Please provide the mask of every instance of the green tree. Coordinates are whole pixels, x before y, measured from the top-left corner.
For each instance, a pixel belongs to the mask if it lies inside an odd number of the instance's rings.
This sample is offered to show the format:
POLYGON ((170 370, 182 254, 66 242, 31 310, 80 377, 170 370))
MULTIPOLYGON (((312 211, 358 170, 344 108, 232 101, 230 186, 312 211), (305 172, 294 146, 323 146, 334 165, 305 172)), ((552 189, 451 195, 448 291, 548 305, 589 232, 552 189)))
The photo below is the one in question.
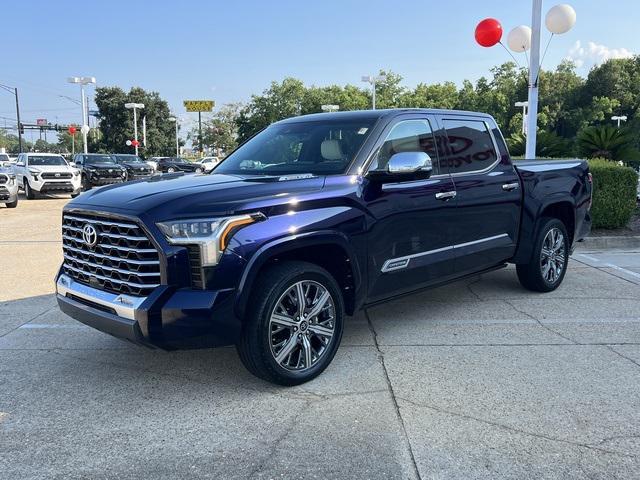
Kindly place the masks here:
MULTIPOLYGON (((219 155, 219 149, 226 154, 235 149, 238 143, 238 130, 237 121, 243 105, 237 103, 223 105, 210 119, 203 121, 203 144, 208 147, 216 149, 219 155)), ((189 138, 196 142, 198 137, 198 126, 195 126, 189 134, 189 138)))
POLYGON ((138 87, 134 87, 127 93, 118 87, 96 87, 95 101, 99 111, 99 126, 100 134, 95 143, 90 136, 89 149, 93 151, 97 150, 106 153, 132 153, 135 148, 126 146, 126 141, 133 138, 134 133, 132 112, 124 107, 125 103, 142 103, 146 106, 138 112, 138 139, 141 143, 141 153, 145 156, 171 155, 175 150, 174 130, 175 125, 167 119, 172 116, 167 102, 161 98, 157 92, 148 92, 138 87), (147 143, 146 147, 142 147, 142 117, 146 117, 146 131, 147 143))

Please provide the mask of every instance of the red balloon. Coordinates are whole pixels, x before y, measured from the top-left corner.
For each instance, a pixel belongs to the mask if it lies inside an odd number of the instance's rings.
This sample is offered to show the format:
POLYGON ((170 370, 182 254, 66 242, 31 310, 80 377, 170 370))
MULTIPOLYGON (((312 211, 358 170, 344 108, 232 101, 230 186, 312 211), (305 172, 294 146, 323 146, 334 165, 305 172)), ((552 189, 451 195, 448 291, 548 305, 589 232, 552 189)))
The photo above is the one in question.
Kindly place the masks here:
POLYGON ((71 125, 68 129, 69 134, 73 135, 75 134, 77 130, 76 131, 76 127, 72 126, 71 125))
POLYGON ((139 145, 139 141, 135 140, 134 140, 130 143, 135 147, 139 145))
POLYGON ((497 44, 501 39, 503 31, 502 27, 499 21, 493 18, 487 18, 479 22, 475 30, 475 39, 480 46, 487 47, 491 47, 497 44))

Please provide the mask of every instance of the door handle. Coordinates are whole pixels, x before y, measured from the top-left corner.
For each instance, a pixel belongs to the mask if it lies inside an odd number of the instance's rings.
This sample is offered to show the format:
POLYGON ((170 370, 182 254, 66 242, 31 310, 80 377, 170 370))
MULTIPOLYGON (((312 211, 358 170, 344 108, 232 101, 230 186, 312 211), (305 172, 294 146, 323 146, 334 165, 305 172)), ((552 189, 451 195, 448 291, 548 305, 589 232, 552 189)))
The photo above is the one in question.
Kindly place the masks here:
POLYGON ((510 183, 504 184, 502 185, 502 189, 505 191, 511 191, 516 189, 519 188, 519 183, 517 182, 512 182, 514 183, 510 183))
POLYGON ((445 200, 445 201, 456 197, 457 193, 456 191, 449 191, 445 192, 440 192, 435 194, 435 198, 439 200, 445 200))

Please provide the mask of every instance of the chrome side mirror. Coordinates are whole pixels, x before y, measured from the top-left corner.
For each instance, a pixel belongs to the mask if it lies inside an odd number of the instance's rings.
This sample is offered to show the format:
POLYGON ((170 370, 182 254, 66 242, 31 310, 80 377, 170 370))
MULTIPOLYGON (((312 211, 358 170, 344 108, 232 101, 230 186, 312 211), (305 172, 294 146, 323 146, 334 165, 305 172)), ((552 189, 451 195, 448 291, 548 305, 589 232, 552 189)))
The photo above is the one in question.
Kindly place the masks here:
POLYGON ((428 178, 431 174, 433 170, 432 160, 428 154, 424 152, 401 152, 393 155, 389 160, 387 167, 388 173, 395 176, 406 176, 416 175, 422 178, 428 178))

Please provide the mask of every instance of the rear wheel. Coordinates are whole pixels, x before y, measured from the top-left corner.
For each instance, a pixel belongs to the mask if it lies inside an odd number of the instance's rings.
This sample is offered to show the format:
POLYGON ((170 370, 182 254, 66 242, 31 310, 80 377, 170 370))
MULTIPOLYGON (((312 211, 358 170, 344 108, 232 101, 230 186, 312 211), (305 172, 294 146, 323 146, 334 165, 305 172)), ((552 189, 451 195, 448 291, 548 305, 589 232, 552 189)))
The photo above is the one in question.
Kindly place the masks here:
POLYGON ((254 285, 248 313, 237 349, 243 363, 250 372, 267 381, 288 386, 304 383, 316 377, 331 363, 340 343, 343 329, 344 309, 343 301, 338 284, 328 272, 316 265, 304 262, 287 262, 269 268, 254 285))
POLYGON ((174 167, 168 167, 167 169, 167 173, 175 173, 175 171, 176 171, 174 167))
POLYGON ((27 199, 31 200, 35 198, 35 194, 29 183, 28 179, 25 176, 24 181, 24 187, 25 195, 27 199))
POLYGON ((566 273, 569 254, 569 237, 564 223, 557 219, 544 217, 541 221, 542 226, 536 236, 533 253, 530 262, 526 264, 520 264, 516 266, 519 280, 524 287, 532 291, 547 292, 555 290, 562 282, 566 273))

